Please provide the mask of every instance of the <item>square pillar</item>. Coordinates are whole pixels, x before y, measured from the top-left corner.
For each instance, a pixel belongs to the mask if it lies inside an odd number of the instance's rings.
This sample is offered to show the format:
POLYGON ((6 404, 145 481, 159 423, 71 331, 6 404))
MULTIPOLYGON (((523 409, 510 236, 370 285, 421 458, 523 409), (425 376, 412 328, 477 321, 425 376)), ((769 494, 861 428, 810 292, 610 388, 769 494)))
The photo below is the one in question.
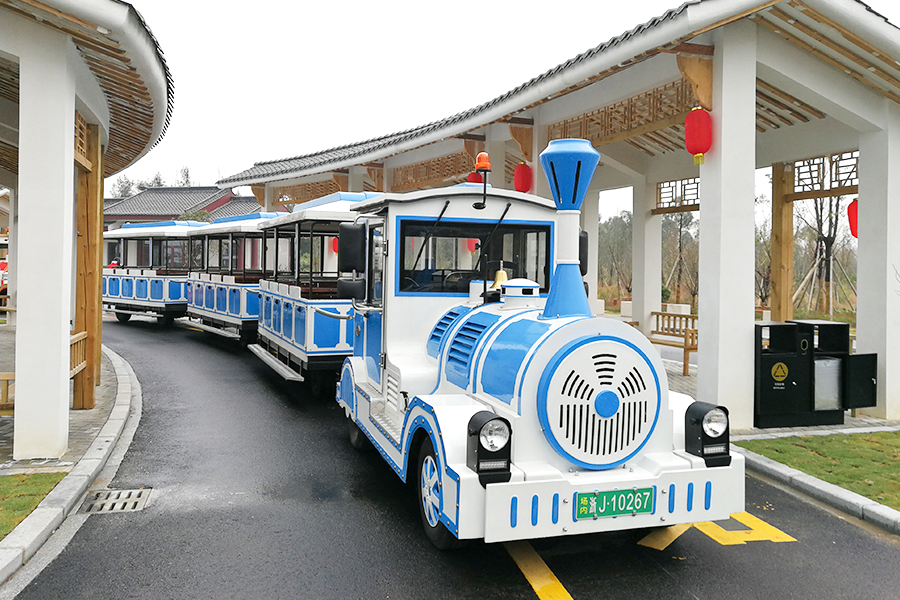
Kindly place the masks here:
POLYGON ((581 211, 581 227, 588 235, 588 258, 587 273, 584 278, 588 285, 588 299, 591 313, 595 315, 602 313, 597 298, 598 292, 597 288, 598 278, 598 236, 599 214, 599 191, 590 188, 586 194, 581 211))
POLYGON ((632 249, 632 318, 639 322, 639 328, 647 336, 652 328, 651 312, 661 311, 662 233, 661 228, 662 216, 650 214, 652 209, 656 208, 656 185, 644 177, 635 179, 632 189, 633 201, 632 226, 633 230, 632 249))
POLYGON ((874 353, 878 354, 877 408, 865 409, 866 413, 886 419, 900 419, 900 375, 895 367, 900 362, 900 235, 900 205, 896 202, 900 195, 900 107, 889 101, 884 100, 887 128, 883 131, 860 134, 858 231, 857 304, 857 352, 862 353, 874 353))
POLYGON ((18 194, 18 314, 16 356, 16 396, 13 459, 59 458, 67 451, 69 415, 70 325, 73 259, 75 78, 67 63, 68 38, 47 28, 35 28, 33 46, 40 51, 20 55, 20 110, 18 194))
POLYGON ((793 226, 793 203, 784 197, 794 191, 794 169, 792 163, 776 163, 772 169, 772 220, 771 243, 771 283, 770 304, 773 321, 784 322, 793 318, 793 302, 792 298, 794 265, 793 245, 794 241, 793 226))
POLYGON ((352 167, 349 169, 348 184, 348 192, 365 192, 364 185, 367 172, 367 167, 352 167))
POLYGON ((730 410, 732 430, 752 427, 754 390, 754 270, 755 236, 754 225, 756 122, 756 25, 750 21, 743 20, 716 30, 713 66, 713 145, 700 169, 700 195, 701 199, 698 326, 698 400, 725 406, 730 410))

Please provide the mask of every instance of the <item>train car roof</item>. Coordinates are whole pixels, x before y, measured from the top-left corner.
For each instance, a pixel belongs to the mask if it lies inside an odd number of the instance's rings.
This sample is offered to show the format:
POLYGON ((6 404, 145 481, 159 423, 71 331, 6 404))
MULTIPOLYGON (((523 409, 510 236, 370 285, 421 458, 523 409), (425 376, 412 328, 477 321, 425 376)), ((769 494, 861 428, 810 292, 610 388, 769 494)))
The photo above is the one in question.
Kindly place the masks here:
POLYGON ((168 221, 164 222, 128 223, 117 229, 105 232, 104 239, 129 238, 158 237, 187 237, 190 231, 208 226, 208 223, 193 221, 168 221))
POLYGON ((352 221, 357 217, 353 207, 359 203, 383 195, 382 193, 366 192, 359 193, 347 192, 337 192, 295 206, 291 213, 273 218, 259 224, 259 229, 266 229, 286 224, 307 221, 352 221))
MULTIPOLYGON (((471 198, 481 198, 485 187, 480 183, 462 183, 455 186, 404 193, 388 193, 379 195, 357 203, 353 206, 353 210, 359 212, 378 212, 391 203, 409 203, 437 198, 448 198, 456 196, 463 196, 471 198)), ((495 188, 488 184, 487 189, 487 199, 496 198, 517 203, 526 203, 550 209, 556 212, 556 206, 552 200, 531 194, 500 188, 495 188)))
POLYGON ((262 223, 270 219, 277 217, 279 213, 273 212, 259 212, 242 215, 218 218, 212 223, 200 228, 191 229, 188 233, 189 236, 200 235, 223 234, 245 232, 253 232, 258 231, 258 226, 262 223))

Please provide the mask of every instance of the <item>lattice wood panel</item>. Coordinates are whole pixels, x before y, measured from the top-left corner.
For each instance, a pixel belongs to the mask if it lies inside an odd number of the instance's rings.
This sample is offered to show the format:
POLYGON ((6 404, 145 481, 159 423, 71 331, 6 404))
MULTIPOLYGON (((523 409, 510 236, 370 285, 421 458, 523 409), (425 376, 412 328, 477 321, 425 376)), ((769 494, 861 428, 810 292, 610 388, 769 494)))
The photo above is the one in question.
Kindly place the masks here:
POLYGON ((794 192, 826 191, 858 185, 858 167, 859 151, 853 151, 833 155, 817 157, 800 161, 796 161, 794 171, 794 192))
POLYGON ((430 186, 449 183, 455 183, 466 177, 474 167, 474 159, 465 151, 456 153, 421 162, 394 168, 392 172, 392 191, 405 191, 430 186))
POLYGON ((18 149, 14 146, 7 144, 0 140, 0 167, 15 174, 18 174, 18 149))
POLYGON ((87 161, 88 132, 88 123, 81 114, 76 111, 75 114, 75 133, 74 137, 75 153, 85 161, 87 161))
POLYGON ((689 178, 675 181, 662 182, 657 185, 657 209, 654 213, 665 212, 677 212, 689 210, 699 210, 700 206, 699 190, 700 178, 689 178))
POLYGON ((19 88, 19 69, 18 64, 0 57, 0 97, 18 104, 19 88))
POLYGON ((338 183, 332 179, 324 181, 300 184, 291 186, 275 188, 274 192, 274 196, 277 202, 281 204, 293 204, 307 201, 340 191, 338 183))
MULTIPOLYGON (((622 134, 634 132, 635 136, 645 134, 642 129, 668 119, 676 119, 692 109, 696 104, 690 84, 686 80, 681 79, 584 114, 549 125, 549 139, 576 138, 588 139, 597 146, 622 140, 622 134)), ((663 128, 671 126, 671 122, 663 128)))

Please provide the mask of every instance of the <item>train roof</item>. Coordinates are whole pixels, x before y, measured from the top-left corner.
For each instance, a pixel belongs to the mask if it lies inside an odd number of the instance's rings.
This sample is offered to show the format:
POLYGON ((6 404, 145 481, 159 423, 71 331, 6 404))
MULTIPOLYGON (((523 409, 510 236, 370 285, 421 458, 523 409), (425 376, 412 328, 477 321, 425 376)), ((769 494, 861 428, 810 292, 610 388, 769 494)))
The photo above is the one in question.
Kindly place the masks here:
POLYGON ((307 221, 353 221, 356 217, 354 207, 361 202, 384 195, 382 193, 368 192, 357 193, 351 192, 336 192, 295 206, 291 213, 273 218, 260 224, 260 229, 265 229, 291 223, 307 221))
MULTIPOLYGON (((481 198, 484 192, 484 185, 480 183, 462 183, 455 186, 404 193, 392 193, 382 194, 357 203, 353 207, 353 211, 374 213, 379 212, 392 203, 410 203, 438 198, 451 198, 457 196, 464 196, 470 198, 481 198)), ((526 203, 549 209, 556 213, 556 206, 553 201, 539 196, 501 188, 495 188, 488 184, 486 192, 487 198, 495 198, 518 203, 526 203)))
POLYGON ((208 226, 210 224, 194 221, 166 221, 164 222, 132 223, 128 223, 117 229, 105 232, 104 239, 156 237, 187 237, 190 231, 208 226))
POLYGON ((200 235, 223 234, 245 232, 253 232, 258 231, 258 226, 262 223, 268 220, 276 217, 280 213, 272 212, 258 212, 248 214, 225 217, 217 219, 212 223, 200 228, 195 228, 188 231, 189 236, 200 235))

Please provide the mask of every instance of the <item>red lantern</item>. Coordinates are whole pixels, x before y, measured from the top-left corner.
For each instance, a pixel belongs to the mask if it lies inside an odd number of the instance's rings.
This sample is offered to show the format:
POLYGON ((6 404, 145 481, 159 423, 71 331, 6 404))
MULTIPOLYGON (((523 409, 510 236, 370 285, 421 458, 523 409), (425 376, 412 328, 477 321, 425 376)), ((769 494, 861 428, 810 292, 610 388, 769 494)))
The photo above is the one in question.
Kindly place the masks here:
POLYGON ((855 199, 849 204, 847 208, 850 231, 854 238, 858 238, 858 199, 855 199))
POLYGON ((471 172, 467 177, 467 182, 472 183, 483 183, 483 178, 481 174, 477 172, 471 172))
POLYGON ((533 181, 532 170, 529 165, 523 162, 517 165, 514 172, 514 190, 525 193, 531 190, 533 181))
POLYGON ((712 143, 712 121, 709 112, 699 107, 692 110, 687 116, 685 120, 685 137, 686 147, 689 152, 694 155, 694 165, 704 164, 704 154, 710 150, 712 143))
POLYGON ((477 245, 479 241, 478 239, 469 238, 468 240, 467 238, 467 248, 469 252, 473 252, 477 249, 477 245))
POLYGON ((334 253, 338 253, 339 245, 339 238, 335 237, 333 238, 332 239, 332 249, 334 253))

